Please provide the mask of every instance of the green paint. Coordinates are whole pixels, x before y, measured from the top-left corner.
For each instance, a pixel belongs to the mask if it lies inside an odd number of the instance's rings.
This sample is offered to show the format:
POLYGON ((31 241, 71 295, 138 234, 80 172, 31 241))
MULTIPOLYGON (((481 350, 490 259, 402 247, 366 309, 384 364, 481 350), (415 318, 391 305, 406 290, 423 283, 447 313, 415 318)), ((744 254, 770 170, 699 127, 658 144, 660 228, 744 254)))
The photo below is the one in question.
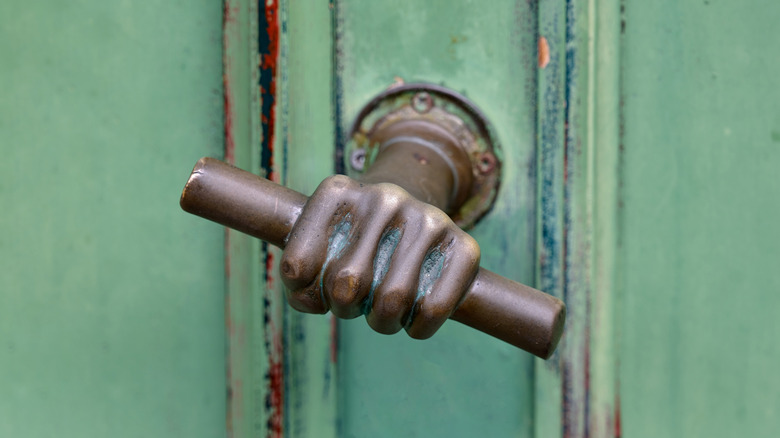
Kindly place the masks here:
POLYGON ((662 436, 773 436, 779 428, 780 386, 776 365, 780 360, 778 305, 780 245, 780 178, 780 150, 767 134, 780 125, 778 78, 780 63, 775 54, 780 43, 777 27, 780 2, 765 0, 747 5, 737 2, 626 1, 623 65, 624 123, 620 249, 620 388, 625 436, 639 437, 662 436))
POLYGON ((363 313, 368 314, 372 308, 374 293, 377 287, 381 284, 389 269, 392 257, 399 243, 402 236, 402 230, 395 228, 386 231, 380 240, 374 260, 373 265, 373 277, 369 295, 366 300, 363 307, 363 313))
MULTIPOLYGON (((471 232, 482 248, 482 266, 528 284, 534 276, 535 153, 536 19, 533 2, 493 1, 488 8, 483 3, 464 0, 369 2, 358 0, 337 1, 338 73, 343 92, 339 97, 341 130, 346 130, 360 108, 399 77, 406 82, 437 82, 465 94, 487 114, 503 147, 503 179, 495 207, 471 232)), ((457 323, 448 322, 428 341, 415 341, 402 333, 386 337, 373 332, 361 318, 340 322, 339 393, 341 437, 456 436, 531 436, 533 425, 533 360, 529 355, 457 323)))
MULTIPOLYGON (((333 157, 335 130, 332 103, 332 10, 328 2, 319 0, 299 0, 280 2, 285 23, 282 30, 280 69, 277 86, 278 94, 277 128, 275 159, 286 185, 307 194, 312 193, 322 180, 334 172, 333 157)), ((285 314, 286 324, 286 430, 286 437, 340 438, 337 428, 337 383, 339 376, 335 361, 334 328, 332 316, 302 314, 288 309, 285 314)), ((281 281, 275 283, 277 295, 283 296, 281 281)), ((278 271, 278 266, 274 266, 274 273, 278 271)))
MULTIPOLYGON (((274 409, 268 407, 266 401, 272 397, 270 375, 272 365, 281 363, 283 318, 282 311, 287 302, 273 290, 273 276, 267 275, 265 258, 259 240, 227 228, 225 268, 230 274, 226 280, 227 294, 226 300, 227 334, 227 376, 228 395, 227 432, 229 436, 240 438, 268 434, 274 409)), ((260 175, 260 142, 259 93, 257 88, 258 68, 255 59, 247 54, 257 53, 257 39, 258 25, 256 3, 250 0, 227 0, 224 5, 230 14, 230 20, 224 20, 223 38, 224 46, 223 72, 226 85, 225 114, 231 117, 227 127, 229 137, 233 140, 232 161, 236 166, 260 175)))
MULTIPOLYGON (((484 266, 522 281, 533 280, 537 243, 542 260, 553 265, 539 270, 539 284, 550 292, 568 297, 569 323, 559 354, 548 362, 537 362, 532 389, 530 359, 467 328, 448 323, 432 340, 416 343, 401 336, 379 337, 358 320, 341 323, 338 388, 340 436, 589 436, 615 436, 619 421, 623 436, 770 436, 777 428, 778 384, 773 367, 780 357, 771 336, 780 331, 773 313, 779 284, 774 272, 780 246, 775 229, 778 217, 776 168, 779 164, 775 83, 778 63, 770 55, 778 44, 773 28, 778 6, 767 0, 747 8, 735 2, 648 2, 607 0, 538 2, 538 11, 522 2, 494 2, 489 9, 467 1, 381 2, 337 1, 337 78, 344 91, 338 98, 340 129, 344 131, 364 102, 396 80, 438 82, 464 92, 486 112, 505 148, 504 179, 495 209, 472 232, 482 246, 484 266), (551 63, 536 70, 537 35, 548 39, 551 63), (540 218, 551 218, 552 233, 535 235, 537 204, 540 218)), ((332 155, 331 146, 311 147, 333 137, 329 39, 333 31, 324 4, 290 5, 287 63, 288 125, 291 184, 309 193, 331 170, 322 164, 332 155), (318 75, 306 74, 309 65, 317 65, 318 75)), ((315 426, 336 437, 334 391, 319 391, 328 385, 326 318, 290 314, 291 319, 301 318, 303 338, 290 343, 290 426, 297 436, 317 436, 315 426)))
MULTIPOLYGON (((549 60, 543 69, 539 69, 535 86, 538 104, 536 157, 537 171, 535 215, 537 219, 535 239, 537 246, 534 256, 540 262, 535 264, 535 287, 564 300, 563 254, 564 242, 564 166, 566 101, 566 1, 540 1, 538 7, 538 38, 545 38, 549 52, 549 60)), ((568 343, 573 308, 567 303, 567 322, 564 335, 555 354, 547 361, 536 360, 534 378, 534 436, 541 438, 557 438, 563 435, 562 404, 564 400, 561 370, 561 357, 568 343)))
POLYGON ((223 148, 221 6, 220 2, 112 2, 84 1, 0 2, 0 77, 4 83, 0 106, 0 206, 0 437, 212 437, 225 435, 225 382, 224 233, 221 228, 181 212, 177 201, 192 164, 202 155, 221 156, 223 148))

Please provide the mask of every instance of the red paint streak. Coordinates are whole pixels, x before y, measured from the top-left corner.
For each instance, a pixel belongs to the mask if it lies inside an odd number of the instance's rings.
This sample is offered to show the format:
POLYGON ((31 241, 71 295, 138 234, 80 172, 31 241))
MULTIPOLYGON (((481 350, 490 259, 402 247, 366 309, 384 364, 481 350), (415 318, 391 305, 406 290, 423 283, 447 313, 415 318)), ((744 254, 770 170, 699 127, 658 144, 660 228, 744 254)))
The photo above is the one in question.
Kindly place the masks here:
POLYGON ((618 394, 615 399, 614 414, 614 437, 619 438, 622 436, 622 427, 620 398, 618 394))
POLYGON ((234 106, 231 88, 230 77, 232 66, 232 61, 228 56, 231 37, 231 29, 235 24, 234 11, 231 10, 230 1, 225 1, 223 13, 223 46, 224 50, 223 61, 223 86, 224 108, 225 157, 226 161, 231 164, 235 164, 234 152, 235 148, 234 135, 233 131, 234 127, 233 121, 234 117, 234 106))
POLYGON ((229 78, 227 74, 223 74, 224 100, 224 119, 225 141, 225 161, 231 164, 235 164, 235 158, 234 154, 235 146, 233 131, 233 100, 231 95, 229 78))
POLYGON ((274 255, 269 250, 266 255, 266 282, 267 290, 272 290, 274 287, 274 279, 273 275, 274 269, 274 255))
POLYGON ((269 383, 268 404, 271 410, 268 422, 268 436, 274 438, 283 438, 283 415, 284 393, 284 373, 283 358, 281 342, 274 341, 274 352, 270 353, 269 366, 269 383))
POLYGON ((226 0, 224 4, 223 17, 223 30, 226 24, 234 25, 238 23, 236 19, 239 14, 239 6, 237 5, 230 7, 230 0, 226 0))
MULTIPOLYGON (((279 6, 277 0, 264 1, 265 33, 262 39, 266 43, 260 49, 262 57, 259 64, 261 77, 260 93, 262 101, 261 122, 263 130, 263 155, 268 157, 267 163, 261 163, 267 171, 267 179, 278 182, 279 178, 278 174, 274 169, 273 153, 275 137, 276 103, 277 86, 276 81, 279 52, 279 6)), ((283 331, 275 325, 275 319, 272 314, 275 302, 280 298, 275 294, 274 263, 273 253, 266 252, 266 315, 265 343, 268 349, 268 374, 266 406, 268 417, 268 437, 281 438, 284 433, 284 390, 285 389, 283 331)))
POLYGON ((267 297, 265 341, 269 349, 268 354, 268 385, 266 399, 266 408, 268 412, 268 436, 274 438, 282 438, 284 430, 284 364, 283 335, 282 331, 277 329, 270 314, 272 310, 269 304, 276 298, 274 294, 274 254, 268 250, 266 254, 266 289, 267 297))
POLYGON ((261 84, 260 91, 263 99, 271 99, 272 104, 262 111, 261 120, 266 138, 265 145, 268 149, 269 157, 267 166, 268 172, 267 178, 278 183, 280 179, 274 167, 274 153, 276 110, 277 80, 277 71, 279 55, 279 23, 278 18, 279 8, 278 1, 270 0, 265 3, 265 31, 267 39, 267 46, 264 51, 260 65, 263 74, 270 75, 267 91, 261 84))
MULTIPOLYGON (((268 51, 261 61, 261 68, 266 69, 272 69, 275 71, 277 64, 279 48, 279 39, 278 10, 278 3, 275 1, 270 1, 265 4, 266 31, 269 43, 268 51)), ((275 81, 273 81, 270 92, 275 94, 275 81)))

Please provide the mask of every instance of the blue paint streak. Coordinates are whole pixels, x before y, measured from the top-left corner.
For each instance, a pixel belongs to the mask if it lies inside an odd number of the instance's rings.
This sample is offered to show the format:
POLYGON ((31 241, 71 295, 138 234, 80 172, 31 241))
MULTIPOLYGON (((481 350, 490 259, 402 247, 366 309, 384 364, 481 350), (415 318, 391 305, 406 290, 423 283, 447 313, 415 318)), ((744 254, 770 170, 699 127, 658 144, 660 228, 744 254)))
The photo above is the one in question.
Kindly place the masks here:
POLYGON ((370 313, 373 303, 374 292, 381 283, 389 270, 391 258, 397 247, 400 241, 402 233, 400 229, 394 228, 386 232, 380 240, 376 255, 373 264, 373 278, 371 288, 368 296, 363 305, 363 315, 370 313))
POLYGON ((439 248, 435 248, 428 253, 425 258, 422 265, 418 282, 418 288, 414 303, 408 319, 405 325, 408 327, 412 322, 415 315, 415 311, 419 302, 422 298, 430 293, 435 283, 440 277, 443 270, 445 255, 439 248))

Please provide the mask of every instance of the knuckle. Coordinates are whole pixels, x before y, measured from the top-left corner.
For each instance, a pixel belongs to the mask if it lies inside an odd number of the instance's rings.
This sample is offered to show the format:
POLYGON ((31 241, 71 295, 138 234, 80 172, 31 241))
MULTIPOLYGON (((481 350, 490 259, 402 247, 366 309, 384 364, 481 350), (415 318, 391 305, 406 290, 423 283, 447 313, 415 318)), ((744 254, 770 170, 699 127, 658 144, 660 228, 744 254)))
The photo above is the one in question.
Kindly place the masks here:
POLYGON ((400 201, 411 199, 411 195, 405 190, 399 186, 395 184, 391 183, 379 183, 374 185, 383 193, 388 196, 396 198, 400 201))
POLYGON ((322 302, 320 298, 319 288, 314 288, 311 287, 288 291, 286 295, 288 303, 296 310, 307 313, 325 313, 327 310, 322 302))
POLYGON ((399 297, 403 295, 403 292, 399 290, 390 290, 374 298, 373 308, 371 310, 374 317, 379 321, 387 322, 392 321, 397 321, 406 309, 405 303, 399 297))
POLYGON ((280 270, 282 278, 288 280, 299 280, 303 273, 303 260, 293 255, 285 253, 282 257, 280 265, 280 270))
POLYGON ((426 230, 432 232, 440 232, 451 227, 452 222, 447 214, 435 207, 428 205, 424 205, 422 212, 423 213, 422 218, 423 225, 426 230))
POLYGON ((358 297, 362 279, 360 275, 350 269, 344 269, 337 273, 333 282, 333 286, 331 290, 327 291, 331 299, 331 304, 335 307, 340 307, 342 308, 354 306, 355 302, 358 297))
POLYGON ((449 302, 429 302, 421 305, 417 318, 422 318, 427 322, 434 324, 439 324, 444 322, 451 315, 455 308, 447 303, 449 302))
POLYGON ((338 175, 332 175, 325 178, 320 185, 316 191, 321 193, 324 192, 330 194, 334 192, 339 192, 345 190, 351 186, 352 181, 348 176, 342 175, 336 174, 338 175))
POLYGON ((394 184, 386 183, 375 184, 376 193, 375 191, 375 200, 381 208, 395 210, 399 210, 409 199, 409 195, 402 189, 394 184))
POLYGON ((467 233, 460 231, 455 239, 456 253, 462 255, 467 264, 478 265, 481 257, 481 250, 479 245, 475 239, 467 233))

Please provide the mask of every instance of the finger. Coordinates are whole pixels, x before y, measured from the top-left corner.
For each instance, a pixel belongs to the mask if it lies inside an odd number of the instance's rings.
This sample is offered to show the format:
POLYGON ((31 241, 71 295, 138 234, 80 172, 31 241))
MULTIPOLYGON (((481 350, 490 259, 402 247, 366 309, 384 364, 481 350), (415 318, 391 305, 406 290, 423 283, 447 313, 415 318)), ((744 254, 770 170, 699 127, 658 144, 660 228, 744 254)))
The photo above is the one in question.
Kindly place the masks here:
POLYGON ((307 313, 319 314, 323 314, 327 313, 329 309, 326 303, 322 298, 321 288, 318 280, 301 289, 293 290, 285 288, 288 303, 296 310, 307 313))
POLYGON ((337 256, 349 243, 352 223, 351 213, 354 203, 354 189, 357 183, 345 176, 337 175, 328 178, 322 182, 305 206, 301 215, 291 231, 282 256, 280 268, 282 281, 289 290, 288 299, 293 307, 302 311, 320 313, 324 303, 320 303, 316 297, 305 295, 312 292, 311 287, 315 287, 321 300, 320 285, 318 279, 324 265, 329 257, 337 256))
POLYGON ((329 306, 334 315, 340 318, 353 318, 363 314, 363 306, 370 292, 375 275, 374 266, 378 250, 386 246, 387 233, 393 229, 392 222, 397 213, 397 206, 383 203, 380 196, 364 204, 355 215, 356 221, 361 223, 355 225, 354 235, 355 243, 348 248, 340 258, 333 259, 326 263, 323 275, 323 292, 329 306))
POLYGON ((479 268, 480 252, 479 246, 473 238, 464 232, 458 230, 450 235, 450 240, 442 243, 440 260, 434 257, 428 274, 421 272, 418 298, 406 330, 411 337, 418 339, 425 339, 431 337, 452 314, 467 291, 479 268))
POLYGON ((385 334, 397 333, 405 325, 406 319, 410 316, 417 294, 417 288, 421 267, 431 251, 441 240, 446 229, 446 222, 443 222, 441 216, 448 220, 444 213, 433 207, 417 203, 407 206, 407 211, 422 213, 420 217, 413 213, 404 215, 409 218, 402 230, 401 240, 393 254, 386 276, 377 286, 371 299, 372 303, 366 316, 369 325, 378 332, 385 334))

